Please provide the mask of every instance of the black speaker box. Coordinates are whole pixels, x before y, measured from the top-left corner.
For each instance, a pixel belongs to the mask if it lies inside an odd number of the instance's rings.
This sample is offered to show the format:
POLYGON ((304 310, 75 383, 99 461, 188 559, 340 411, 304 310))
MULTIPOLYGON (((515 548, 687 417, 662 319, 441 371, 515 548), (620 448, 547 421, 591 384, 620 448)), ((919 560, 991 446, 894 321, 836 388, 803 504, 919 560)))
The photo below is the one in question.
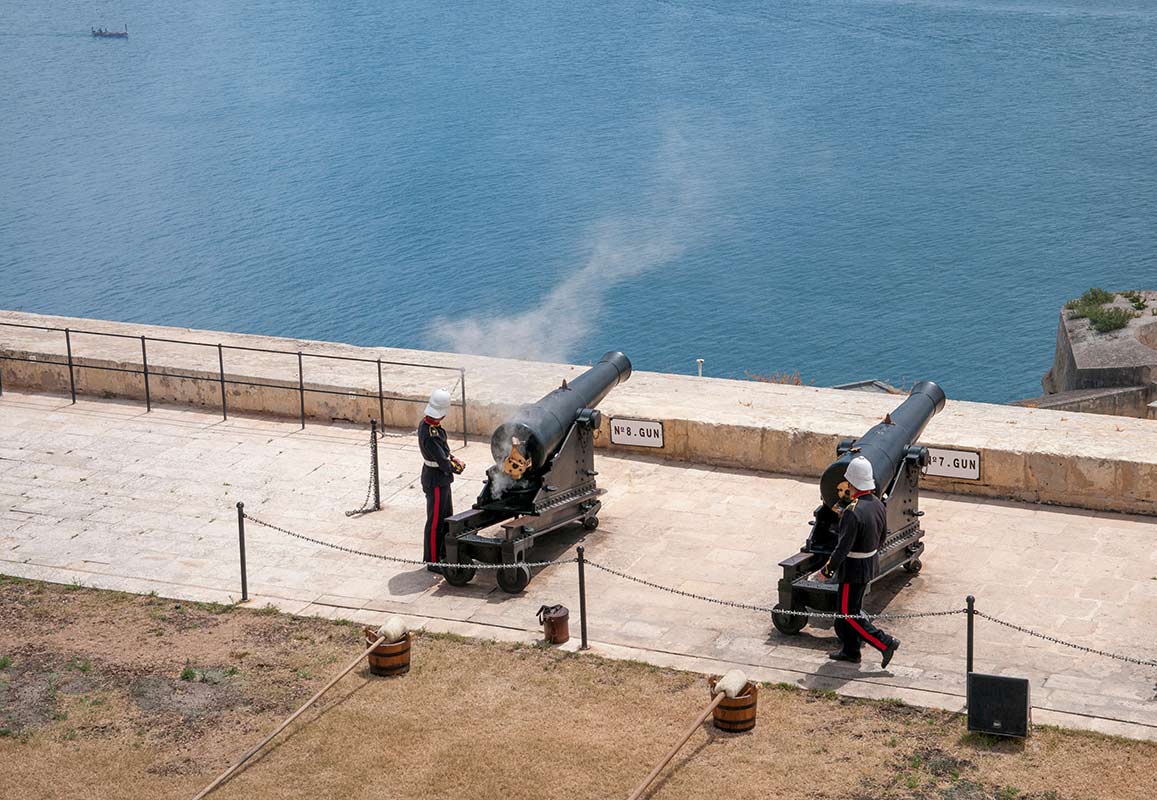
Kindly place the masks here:
POLYGON ((1027 679, 970 672, 967 676, 967 696, 968 730, 990 734, 1022 738, 1027 736, 1031 722, 1030 687, 1027 679))

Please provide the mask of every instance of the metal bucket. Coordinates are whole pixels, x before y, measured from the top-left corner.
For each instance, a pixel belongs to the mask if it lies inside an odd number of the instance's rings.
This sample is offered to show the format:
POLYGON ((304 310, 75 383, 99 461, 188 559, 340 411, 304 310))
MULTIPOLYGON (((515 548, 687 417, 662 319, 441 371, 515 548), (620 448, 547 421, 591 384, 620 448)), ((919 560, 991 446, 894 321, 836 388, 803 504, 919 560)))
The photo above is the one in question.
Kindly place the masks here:
MULTIPOLYGON (((394 643, 384 643, 374 648, 368 655, 369 669, 372 674, 382 676, 394 676, 403 674, 409 671, 410 667, 411 643, 411 635, 408 631, 404 638, 394 643)), ((380 637, 372 628, 364 628, 367 646, 371 645, 380 637)))
POLYGON ((548 606, 544 605, 539 609, 537 616, 544 629, 544 637, 547 642, 554 644, 563 644, 569 640, 569 610, 563 605, 548 606))

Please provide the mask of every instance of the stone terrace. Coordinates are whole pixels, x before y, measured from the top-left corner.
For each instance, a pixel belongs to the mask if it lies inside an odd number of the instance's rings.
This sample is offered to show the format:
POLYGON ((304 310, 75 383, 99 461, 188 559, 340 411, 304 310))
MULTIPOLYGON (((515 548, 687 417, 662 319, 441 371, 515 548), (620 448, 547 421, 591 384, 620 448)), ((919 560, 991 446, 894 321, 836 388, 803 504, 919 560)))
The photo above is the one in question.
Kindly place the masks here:
MULTIPOLYGON (((331 360, 328 355, 439 365, 450 372, 387 364, 383 378, 386 394, 403 399, 385 403, 384 421, 408 426, 435 385, 454 385, 458 367, 465 370, 469 401, 468 431, 487 438, 512 406, 537 399, 583 367, 432 352, 350 346, 343 344, 0 311, 0 322, 115 333, 123 339, 73 333, 75 363, 140 370, 142 336, 280 350, 280 354, 228 349, 224 359, 228 379, 275 384, 275 389, 231 385, 228 390, 229 408, 298 417, 298 350, 306 353, 305 387, 342 392, 377 392, 374 364, 331 360)), ((924 445, 980 452, 981 478, 975 481, 928 476, 927 486, 954 493, 1157 515, 1157 421, 957 401, 950 386, 944 386, 950 403, 930 422, 921 440, 924 445)), ((691 463, 799 475, 818 475, 830 462, 839 439, 861 435, 899 403, 898 397, 830 389, 639 372, 600 403, 605 422, 596 443, 606 448, 610 416, 660 420, 664 426, 664 456, 691 463)), ((148 347, 150 369, 215 378, 220 374, 217 348, 153 342, 148 347)), ((60 361, 66 356, 64 334, 0 325, 0 353, 19 358, 60 361)), ((42 363, 0 360, 5 387, 51 392, 68 392, 68 369, 42 363)), ((78 391, 86 395, 143 399, 143 380, 138 373, 75 369, 78 391)), ((153 399, 188 402, 213 409, 221 407, 218 383, 153 375, 153 399)), ((365 420, 381 415, 377 401, 311 393, 306 400, 306 414, 317 419, 365 420)), ((609 450, 625 453, 654 452, 611 445, 609 450)), ((461 425, 459 411, 448 419, 453 428, 461 425)))
MULTIPOLYGON (((380 554, 418 558, 425 503, 415 480, 419 458, 409 436, 381 440, 382 512, 352 519, 342 512, 360 506, 366 495, 368 434, 361 428, 230 417, 176 407, 145 408, 137 402, 88 400, 12 391, 0 398, 0 573, 196 600, 227 602, 238 599, 236 501, 257 517, 328 541, 380 554)), ((971 592, 984 612, 1084 645, 1151 659, 1157 656, 1151 633, 1157 626, 1157 556, 1154 519, 968 497, 931 495, 924 501, 927 550, 921 575, 902 577, 870 598, 868 609, 900 612, 960 609, 971 592)), ((798 549, 817 498, 814 480, 650 458, 600 454, 600 481, 609 490, 597 532, 561 532, 535 556, 566 557, 581 540, 591 560, 679 589, 760 605, 774 604, 778 562, 798 549)), ((587 573, 593 651, 688 669, 719 671, 734 663, 760 679, 957 709, 963 707, 964 617, 952 616, 886 622, 904 644, 888 671, 869 657, 859 669, 826 660, 834 641, 830 628, 811 626, 795 638, 776 633, 765 615, 670 595, 592 569, 587 573)), ((507 596, 483 573, 467 588, 453 589, 423 570, 319 547, 252 524, 247 527, 250 604, 375 623, 396 612, 430 629, 534 642, 541 635, 534 616, 540 604, 561 602, 571 608, 572 649, 578 637, 576 568, 568 564, 545 568, 521 596, 507 596)), ((977 620, 977 670, 1030 677, 1036 722, 1052 722, 1157 740, 1156 670, 1079 652, 977 620)), ((475 441, 458 452, 470 466, 455 488, 459 510, 472 501, 488 457, 487 444, 475 441)))

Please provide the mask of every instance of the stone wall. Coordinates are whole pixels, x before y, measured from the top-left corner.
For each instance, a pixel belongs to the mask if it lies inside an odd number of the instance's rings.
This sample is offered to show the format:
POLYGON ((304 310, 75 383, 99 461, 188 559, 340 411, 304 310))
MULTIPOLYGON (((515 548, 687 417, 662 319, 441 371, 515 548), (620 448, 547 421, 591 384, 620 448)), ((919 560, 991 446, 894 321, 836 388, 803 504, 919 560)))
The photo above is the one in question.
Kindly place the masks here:
POLYGON ((1152 418, 1153 402, 1157 397, 1157 388, 1153 385, 1113 388, 1073 390, 1015 402, 1019 406, 1054 410, 1144 418, 1152 418))
MULTIPOLYGON (((296 419, 300 413, 296 351, 304 352, 305 387, 336 394, 306 394, 306 415, 313 419, 363 421, 379 416, 375 365, 322 358, 337 355, 411 364, 383 366, 385 424, 398 428, 413 427, 432 388, 453 386, 456 403, 466 397, 466 427, 470 434, 486 437, 515 405, 538 398, 585 367, 420 351, 356 347, 334 343, 0 312, 0 321, 287 351, 277 354, 225 349, 226 378, 266 386, 226 386, 226 401, 232 412, 270 414, 296 419), (456 386, 460 369, 465 370, 465 381, 456 386)), ((604 421, 597 444, 642 457, 666 457, 715 467, 748 469, 815 477, 832 461, 840 438, 861 435, 901 401, 893 396, 806 387, 639 372, 603 401, 604 421), (666 446, 660 450, 609 444, 609 421, 613 416, 662 421, 666 446)), ((925 486, 949 492, 1157 515, 1157 422, 956 401, 949 396, 947 408, 930 423, 921 442, 929 446, 980 452, 982 464, 979 482, 927 476, 925 486)), ((144 399, 139 338, 114 339, 78 334, 72 336, 78 391, 87 396, 144 399), (134 372, 103 372, 83 367, 105 366, 134 372)), ((149 389, 155 402, 175 402, 219 410, 221 395, 217 349, 149 342, 150 372, 177 372, 201 379, 152 376, 149 389)), ((67 368, 41 363, 66 357, 62 334, 0 326, 0 354, 38 361, 0 361, 3 387, 67 394, 69 390, 67 368)), ((453 411, 447 428, 462 431, 462 408, 453 411)))

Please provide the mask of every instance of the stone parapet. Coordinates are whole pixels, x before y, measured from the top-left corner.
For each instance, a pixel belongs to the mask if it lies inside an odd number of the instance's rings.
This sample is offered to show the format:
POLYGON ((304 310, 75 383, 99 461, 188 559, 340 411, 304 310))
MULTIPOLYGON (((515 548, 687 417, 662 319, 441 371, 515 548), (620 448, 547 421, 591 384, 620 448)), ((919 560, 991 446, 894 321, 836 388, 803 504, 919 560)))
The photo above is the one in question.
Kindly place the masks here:
MULTIPOLYGON (((469 434, 487 436, 513 407, 541 396, 586 367, 433 352, 384 348, 0 311, 4 322, 283 351, 277 354, 225 349, 226 379, 259 385, 226 385, 226 401, 231 411, 299 417, 297 351, 304 353, 304 387, 332 394, 306 393, 306 416, 316 419, 362 421, 379 416, 377 368, 372 364, 332 360, 324 356, 343 356, 429 366, 382 366, 383 418, 387 426, 406 428, 414 425, 432 388, 455 386, 455 401, 466 398, 465 426, 469 434), (466 379, 457 385, 460 368, 466 379)), ((829 389, 641 372, 602 401, 604 421, 597 438, 600 447, 703 464, 816 477, 833 459, 840 439, 862 434, 899 403, 899 397, 829 389), (609 420, 615 416, 660 421, 665 428, 662 450, 609 444, 609 420)), ((980 481, 927 476, 925 487, 948 492, 1144 514, 1157 514, 1157 424, 1153 421, 952 400, 952 386, 945 386, 950 403, 927 427, 923 445, 980 452, 980 481)), ((151 399, 219 409, 221 402, 217 348, 148 342, 151 399), (162 372, 177 372, 204 380, 161 376, 162 372)), ((72 338, 78 392, 88 395, 144 399, 140 338, 116 339, 77 333, 72 338), (112 367, 126 372, 97 371, 86 366, 112 367)), ((39 361, 65 359, 63 334, 0 326, 0 354, 39 361)), ((33 361, 0 361, 3 387, 59 393, 69 392, 68 369, 33 361)), ((463 429, 461 406, 447 419, 450 430, 463 429)))

